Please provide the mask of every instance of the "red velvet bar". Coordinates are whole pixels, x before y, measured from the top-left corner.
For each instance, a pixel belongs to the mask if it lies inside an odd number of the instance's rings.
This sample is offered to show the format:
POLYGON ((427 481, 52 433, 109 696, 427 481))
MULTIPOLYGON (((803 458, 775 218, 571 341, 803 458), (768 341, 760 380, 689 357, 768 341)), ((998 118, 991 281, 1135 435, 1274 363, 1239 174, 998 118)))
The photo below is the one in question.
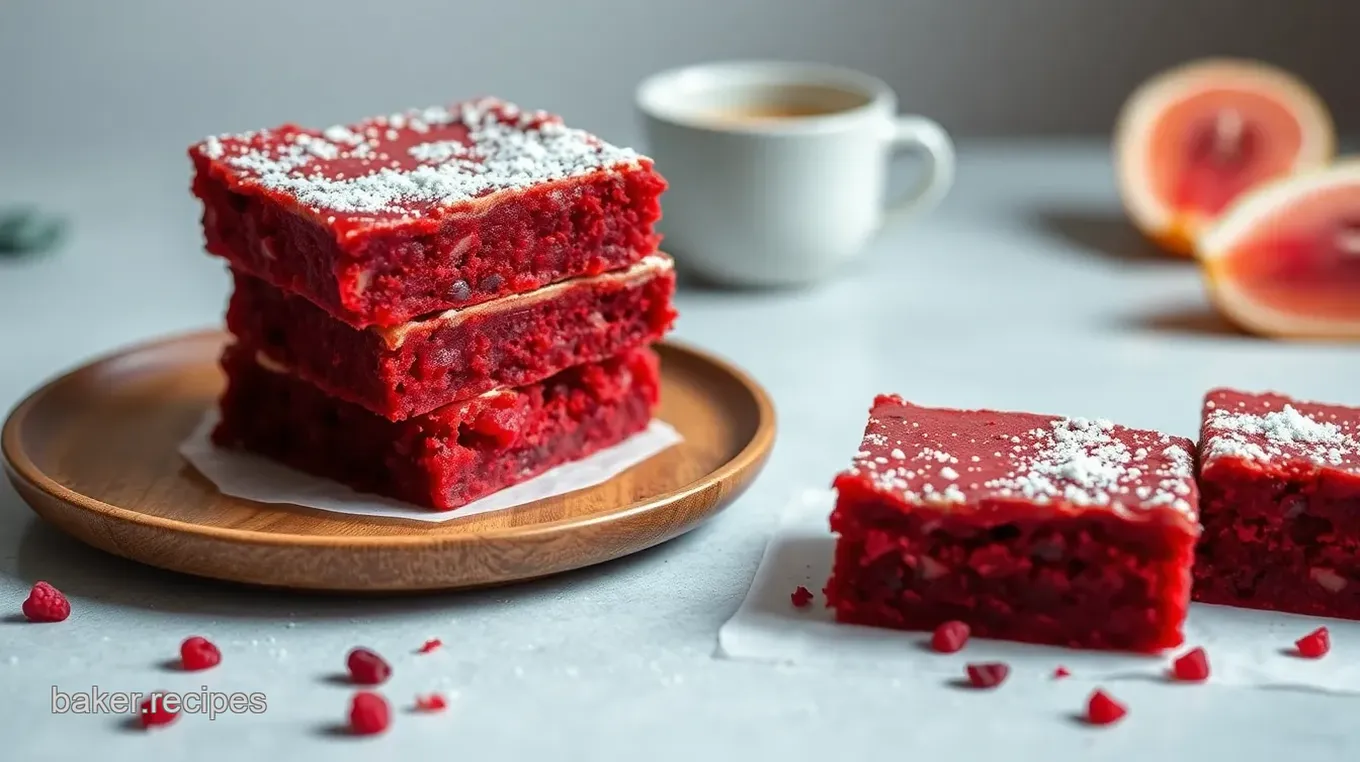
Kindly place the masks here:
POLYGON ((653 230, 666 184, 649 159, 563 124, 558 117, 490 98, 372 118, 354 124, 318 130, 289 125, 250 133, 210 137, 189 148, 195 171, 192 191, 203 203, 202 221, 208 252, 227 259, 233 267, 314 302, 336 318, 355 327, 399 325, 428 314, 471 305, 568 279, 627 267, 655 250, 660 237, 653 230))
POLYGON ((977 636, 1066 646, 1151 652, 1178 645, 1190 596, 1197 504, 1191 441, 1150 431, 1130 429, 1107 422, 1007 412, 936 409, 912 405, 895 396, 879 396, 873 407, 863 441, 852 467, 836 478, 837 501, 830 523, 838 537, 833 572, 825 593, 840 622, 928 631, 949 620, 963 620, 977 636))
POLYGON ((1360 409, 1297 400, 1278 394, 1254 394, 1218 388, 1208 393, 1204 403, 1200 450, 1203 534, 1196 555, 1194 598, 1201 602, 1360 620, 1360 409))
POLYGON ((659 339, 669 328, 676 314, 670 304, 676 281, 670 259, 657 253, 626 269, 562 282, 521 295, 510 296, 392 328, 356 329, 335 319, 305 298, 289 295, 259 279, 239 273, 227 315, 228 329, 243 343, 328 393, 394 420, 406 419, 493 389, 532 384, 574 365, 598 361, 659 339))
POLYGON ((539 383, 492 392, 396 423, 350 403, 335 399, 279 367, 259 362, 254 352, 238 345, 228 348, 221 361, 229 382, 220 404, 222 418, 212 437, 219 446, 246 449, 302 471, 342 483, 360 491, 383 495, 438 510, 450 510, 617 443, 646 428, 659 401, 659 360, 649 348, 638 348, 604 361, 574 367, 539 383))

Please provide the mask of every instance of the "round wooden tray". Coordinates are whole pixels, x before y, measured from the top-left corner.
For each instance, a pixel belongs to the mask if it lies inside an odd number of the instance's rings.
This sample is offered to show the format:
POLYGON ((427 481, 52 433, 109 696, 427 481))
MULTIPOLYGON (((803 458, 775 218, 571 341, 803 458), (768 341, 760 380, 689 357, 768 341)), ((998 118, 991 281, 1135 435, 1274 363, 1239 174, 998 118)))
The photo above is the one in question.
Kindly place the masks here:
POLYGON ((153 566, 206 577, 281 588, 345 591, 418 591, 489 585, 540 577, 607 561, 651 547, 687 532, 734 500, 760 471, 772 446, 775 429, 773 406, 764 391, 742 372, 704 353, 670 343, 658 345, 663 371, 661 418, 678 429, 685 441, 602 485, 510 509, 436 523, 357 517, 290 506, 272 505, 223 496, 176 452, 221 390, 223 380, 216 360, 228 337, 215 331, 170 338, 126 349, 53 380, 25 399, 5 422, 2 441, 6 472, 19 493, 41 517, 91 546, 153 566))

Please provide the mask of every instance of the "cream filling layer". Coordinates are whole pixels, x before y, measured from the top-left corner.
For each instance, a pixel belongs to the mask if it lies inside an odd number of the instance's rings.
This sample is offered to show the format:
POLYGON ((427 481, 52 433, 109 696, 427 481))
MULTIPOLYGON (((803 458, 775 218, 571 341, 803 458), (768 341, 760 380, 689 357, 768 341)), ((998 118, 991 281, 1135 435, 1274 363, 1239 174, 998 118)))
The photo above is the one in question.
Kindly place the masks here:
POLYGON ((574 278, 547 285, 530 292, 509 295, 468 307, 448 310, 431 317, 387 328, 368 328, 382 338, 389 350, 398 349, 412 332, 433 330, 437 328, 453 326, 469 317, 520 308, 554 298, 568 290, 615 283, 629 285, 645 282, 673 269, 673 260, 665 254, 656 253, 647 256, 627 268, 594 275, 574 278))

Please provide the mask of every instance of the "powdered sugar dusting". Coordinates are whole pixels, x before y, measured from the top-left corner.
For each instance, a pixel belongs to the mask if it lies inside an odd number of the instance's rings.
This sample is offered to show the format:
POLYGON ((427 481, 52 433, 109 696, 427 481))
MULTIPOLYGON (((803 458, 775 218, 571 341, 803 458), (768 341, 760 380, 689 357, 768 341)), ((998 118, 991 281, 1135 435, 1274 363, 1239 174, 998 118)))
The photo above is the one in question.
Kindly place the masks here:
POLYGON ((1205 465, 1220 458, 1234 458, 1262 463, 1304 461, 1312 465, 1360 470, 1360 410, 1297 401, 1275 394, 1249 394, 1228 390, 1215 390, 1206 397, 1201 447, 1205 465))
POLYGON ((448 108, 430 107, 315 131, 291 127, 207 138, 194 149, 219 164, 236 186, 255 187, 291 196, 297 205, 319 216, 350 215, 415 217, 492 194, 576 177, 621 165, 633 165, 641 158, 630 149, 613 146, 586 132, 566 127, 556 115, 527 110, 487 97, 448 108))
POLYGON ((456 157, 467 156, 469 152, 467 146, 458 141, 434 141, 415 145, 408 149, 408 154, 420 162, 444 163, 456 157))
POLYGON ((1107 508, 1120 513, 1168 509, 1196 522, 1198 497, 1194 484, 1193 443, 1153 431, 1127 429, 1108 421, 989 411, 941 410, 910 405, 894 397, 879 397, 871 416, 860 454, 848 474, 866 477, 875 489, 898 494, 906 503, 922 505, 975 504, 985 500, 1020 500, 1038 504, 1060 504, 1078 509, 1107 508), (879 460, 888 449, 909 454, 904 460, 879 460), (937 444, 948 439, 950 446, 943 449, 937 444))
POLYGON ((225 153, 224 147, 220 139, 216 137, 209 137, 203 141, 200 149, 206 157, 213 160, 220 159, 225 153))

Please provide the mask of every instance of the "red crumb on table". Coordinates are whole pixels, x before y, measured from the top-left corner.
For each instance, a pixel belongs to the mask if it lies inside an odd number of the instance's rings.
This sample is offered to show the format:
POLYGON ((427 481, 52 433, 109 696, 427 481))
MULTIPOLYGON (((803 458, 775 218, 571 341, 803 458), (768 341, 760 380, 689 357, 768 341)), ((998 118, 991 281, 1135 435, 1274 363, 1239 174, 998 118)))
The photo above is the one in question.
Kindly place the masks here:
POLYGON ((1296 641, 1295 645, 1299 656, 1312 659, 1320 658, 1330 652, 1330 636, 1327 627, 1320 627, 1296 641))
POLYGON ((428 640, 418 649, 419 653, 426 654, 430 653, 442 647, 442 641, 436 638, 428 640))
POLYGON ((166 706, 166 694, 162 692, 154 692, 152 696, 142 701, 140 705, 138 718, 143 728, 160 727, 165 726, 175 721, 179 715, 179 706, 172 701, 172 706, 166 706))
POLYGON ((221 660, 221 652, 215 644, 200 636, 193 636, 182 642, 180 652, 182 668, 189 671, 195 671, 207 669, 218 665, 221 660))
POLYGON ((1000 685, 1007 677, 1009 673, 1009 666, 1003 663, 990 663, 970 664, 966 665, 966 673, 971 686, 979 688, 991 688, 1000 685))
POLYGON ((1053 675, 1054 679, 1061 679, 1070 676, 1071 672, 1064 666, 1059 665, 1054 671, 1053 675))
POLYGON ((447 705, 447 701, 442 695, 435 693, 436 694, 418 695, 415 701, 415 707, 417 711, 426 712, 437 712, 446 709, 447 705))
POLYGON ((1086 721, 1093 725, 1107 725, 1117 722, 1127 714, 1127 708, 1102 691, 1098 689, 1090 697, 1087 708, 1086 721))
POLYGON ((377 685, 383 683, 391 675, 391 667, 381 656, 369 649, 360 647, 354 649, 348 654, 346 663, 352 682, 363 685, 377 685))
POLYGON ((1208 603, 1299 614, 1360 620, 1360 527, 1355 518, 1355 507, 1360 501, 1360 409, 1303 401, 1277 394, 1214 389, 1204 399, 1199 450, 1202 532, 1193 569, 1195 600, 1208 603))
POLYGON ((1190 571, 1199 534, 1193 441, 1107 421, 1012 412, 921 407, 892 394, 876 397, 861 444, 850 466, 833 481, 838 496, 829 524, 837 537, 833 569, 825 594, 838 622, 927 632, 952 619, 966 622, 975 636, 1072 647, 1155 652, 1179 645, 1191 590, 1190 571))
POLYGON ((934 630, 930 643, 932 650, 941 653, 953 653, 962 649, 968 641, 970 634, 970 628, 966 623, 959 621, 949 621, 941 624, 934 630))
POLYGON ((350 730, 357 735, 372 735, 380 733, 386 730, 390 724, 390 708, 385 699, 377 693, 365 691, 355 694, 352 700, 349 716, 350 730))
POLYGON ((1210 673, 1210 667, 1206 652, 1202 647, 1197 647, 1175 659, 1172 668, 1172 674, 1176 680, 1187 682, 1201 682, 1207 679, 1210 673))
POLYGON ((70 611, 69 602, 61 592, 45 581, 39 581, 32 588, 28 597, 22 604, 21 608, 24 615, 30 622, 47 623, 63 621, 69 617, 70 611))
POLYGON ((813 599, 813 595, 809 589, 800 585, 795 590, 791 595, 792 605, 798 608, 806 608, 813 599))

